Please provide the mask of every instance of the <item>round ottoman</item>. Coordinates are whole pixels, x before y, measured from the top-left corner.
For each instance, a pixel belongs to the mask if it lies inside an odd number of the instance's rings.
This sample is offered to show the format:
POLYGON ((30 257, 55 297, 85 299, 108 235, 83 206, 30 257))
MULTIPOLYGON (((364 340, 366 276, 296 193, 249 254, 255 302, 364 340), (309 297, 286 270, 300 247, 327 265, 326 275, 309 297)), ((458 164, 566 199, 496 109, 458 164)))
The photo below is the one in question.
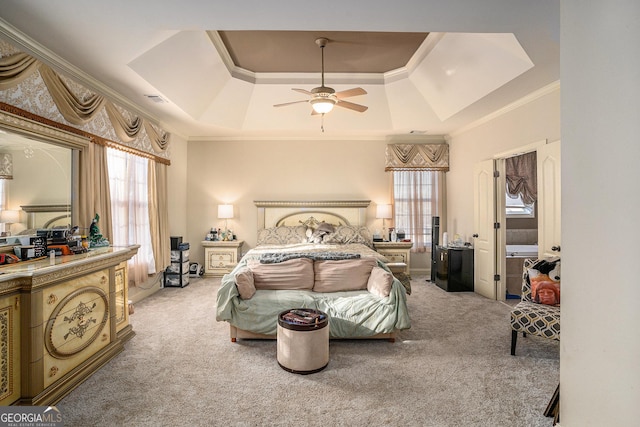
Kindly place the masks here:
POLYGON ((302 374, 309 374, 321 371, 329 364, 329 320, 327 314, 316 309, 300 308, 283 311, 278 315, 277 338, 277 362, 283 369, 293 373, 302 374))

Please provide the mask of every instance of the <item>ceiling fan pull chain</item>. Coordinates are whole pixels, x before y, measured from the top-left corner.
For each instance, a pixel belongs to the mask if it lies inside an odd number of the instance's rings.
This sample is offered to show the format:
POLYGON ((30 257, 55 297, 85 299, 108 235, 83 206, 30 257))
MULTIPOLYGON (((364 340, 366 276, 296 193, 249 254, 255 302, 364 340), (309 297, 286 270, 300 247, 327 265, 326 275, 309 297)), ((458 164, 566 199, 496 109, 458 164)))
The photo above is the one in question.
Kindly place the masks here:
POLYGON ((325 114, 323 112, 321 115, 321 131, 323 134, 325 130, 324 129, 324 118, 325 114))

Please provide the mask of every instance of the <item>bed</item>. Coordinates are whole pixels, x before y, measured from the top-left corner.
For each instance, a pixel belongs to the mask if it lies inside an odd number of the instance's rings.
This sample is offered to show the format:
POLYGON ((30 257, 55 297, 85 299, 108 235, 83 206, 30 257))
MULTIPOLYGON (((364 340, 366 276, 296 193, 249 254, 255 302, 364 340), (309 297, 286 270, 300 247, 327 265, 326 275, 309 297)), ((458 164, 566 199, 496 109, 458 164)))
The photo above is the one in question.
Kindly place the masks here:
POLYGON ((231 340, 235 341, 239 338, 275 338, 278 313, 293 308, 313 308, 329 314, 330 338, 383 338, 394 340, 398 331, 410 328, 410 320, 406 302, 407 291, 400 281, 393 276, 385 264, 387 260, 373 249, 371 234, 366 227, 366 211, 369 201, 325 201, 321 202, 257 202, 259 227, 256 247, 249 250, 231 272, 223 277, 217 295, 216 320, 229 323, 231 340), (251 297, 247 294, 247 282, 253 282, 249 285, 251 297))

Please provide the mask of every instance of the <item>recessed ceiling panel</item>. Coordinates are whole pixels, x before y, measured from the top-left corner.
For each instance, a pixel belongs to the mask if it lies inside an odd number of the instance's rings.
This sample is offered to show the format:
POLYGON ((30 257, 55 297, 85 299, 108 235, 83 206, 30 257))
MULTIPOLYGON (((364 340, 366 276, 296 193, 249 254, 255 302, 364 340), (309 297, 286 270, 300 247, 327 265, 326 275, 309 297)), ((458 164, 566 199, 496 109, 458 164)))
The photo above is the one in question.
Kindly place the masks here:
POLYGON ((447 119, 535 66, 513 34, 492 34, 446 33, 421 63, 412 71, 410 78, 414 83, 442 121, 447 119))
POLYGON ((129 67, 157 89, 168 99, 194 118, 198 118, 210 104, 212 100, 231 78, 227 69, 210 40, 203 31, 182 31, 154 47, 129 63, 129 67))
POLYGON ((325 63, 325 72, 330 73, 383 73, 405 66, 429 33, 369 32, 303 31, 218 31, 220 36, 235 65, 246 70, 257 73, 294 73, 319 72, 321 67, 321 51, 314 41, 319 38, 326 38, 330 41, 324 49, 325 63))

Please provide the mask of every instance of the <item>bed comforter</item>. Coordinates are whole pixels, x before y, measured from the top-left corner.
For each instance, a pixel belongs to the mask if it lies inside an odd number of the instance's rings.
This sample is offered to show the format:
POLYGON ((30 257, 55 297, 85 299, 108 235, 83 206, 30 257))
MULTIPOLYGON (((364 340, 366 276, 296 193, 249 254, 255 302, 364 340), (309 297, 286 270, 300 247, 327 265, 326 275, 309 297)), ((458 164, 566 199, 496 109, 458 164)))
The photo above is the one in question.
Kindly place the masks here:
POLYGON ((299 244, 258 246, 247 253, 231 273, 223 276, 217 295, 216 321, 225 321, 237 328, 254 333, 275 336, 277 329, 277 316, 280 312, 293 308, 312 308, 326 312, 330 319, 330 336, 334 338, 361 338, 372 337, 378 334, 390 334, 399 330, 408 329, 411 325, 406 302, 407 296, 405 288, 398 279, 394 278, 389 296, 383 297, 377 296, 366 290, 330 292, 316 292, 309 290, 274 290, 258 289, 252 298, 246 300, 241 299, 235 281, 236 272, 247 267, 248 261, 258 259, 265 254, 282 253, 308 254, 333 252, 358 254, 362 257, 376 257, 378 265, 388 271, 382 256, 373 250, 362 244, 305 244, 299 244))

